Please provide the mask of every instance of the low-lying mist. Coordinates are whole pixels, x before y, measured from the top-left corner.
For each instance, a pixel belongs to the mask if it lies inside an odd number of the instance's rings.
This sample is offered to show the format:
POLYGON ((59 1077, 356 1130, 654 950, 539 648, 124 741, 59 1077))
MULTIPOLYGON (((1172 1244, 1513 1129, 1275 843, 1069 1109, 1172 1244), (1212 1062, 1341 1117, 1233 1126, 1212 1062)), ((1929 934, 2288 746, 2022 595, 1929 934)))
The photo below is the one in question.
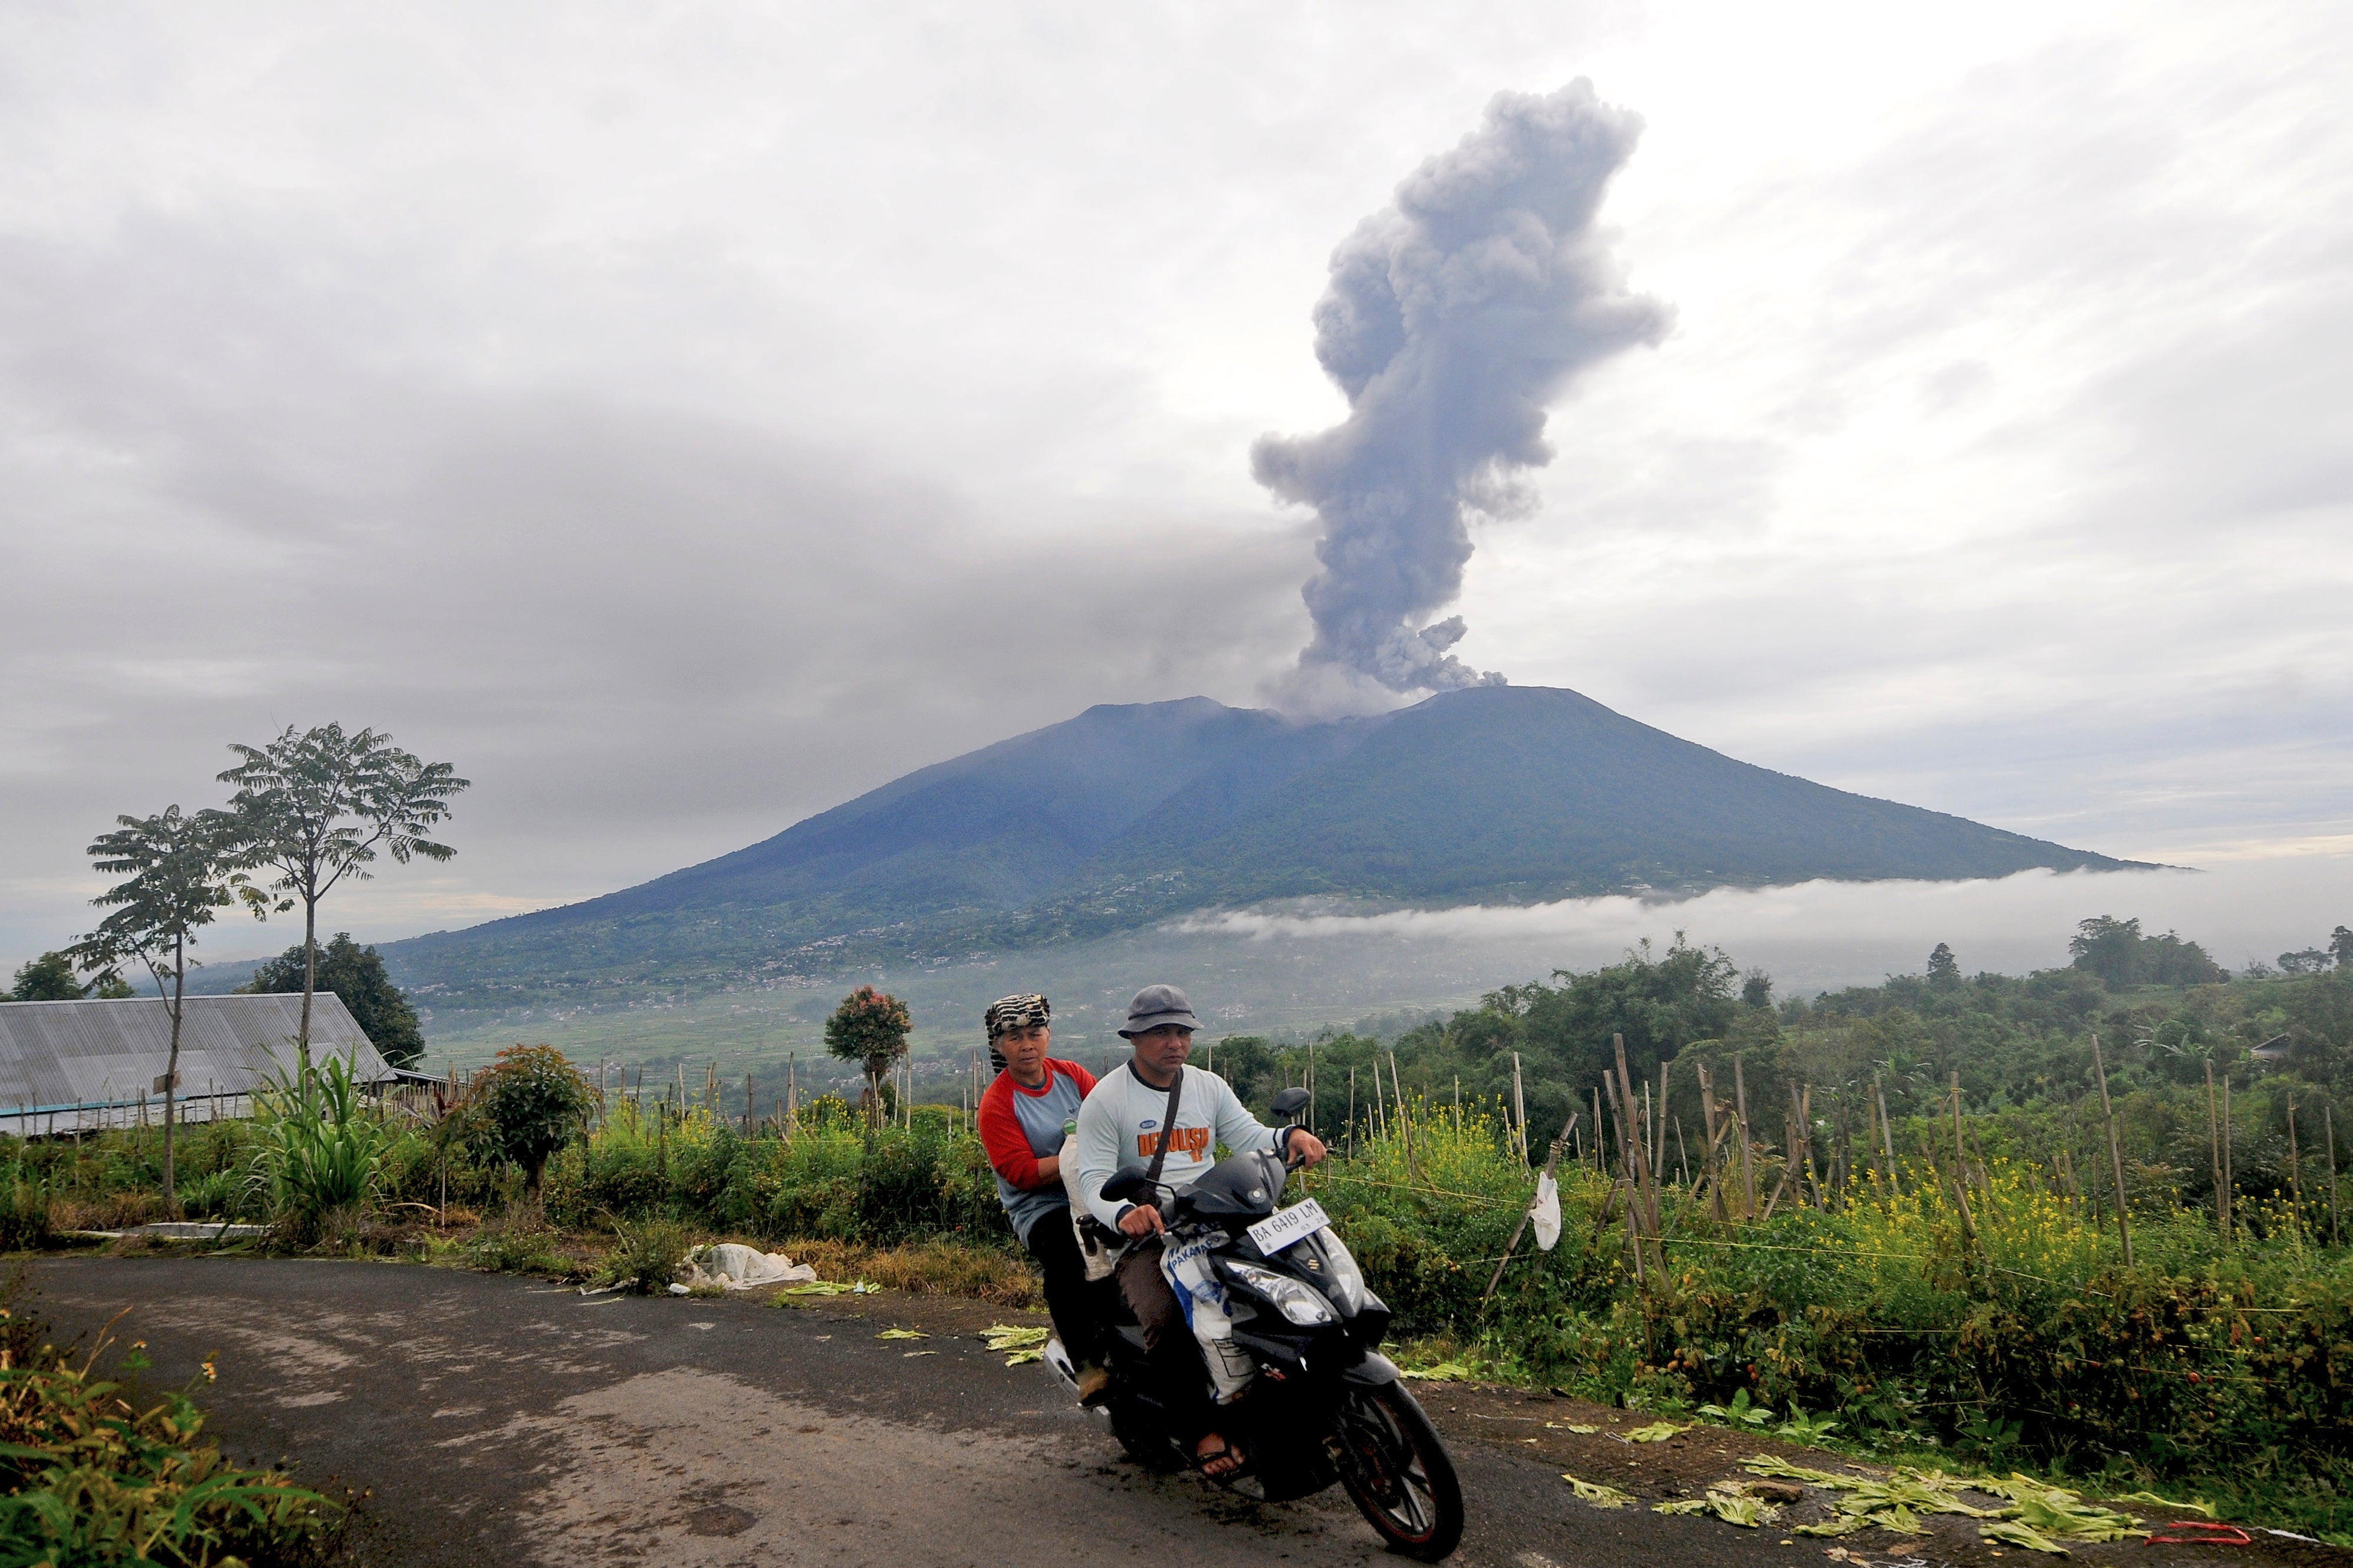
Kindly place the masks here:
POLYGON ((811 1065, 827 1012, 852 985, 871 979, 911 1004, 918 1058, 960 1054, 982 1044, 980 1016, 988 1000, 1018 991, 1043 991, 1054 999, 1057 1053, 1103 1065, 1124 1054, 1115 1032, 1125 999, 1145 984, 1169 980, 1188 989, 1209 1036, 1347 1026, 1381 1014, 1467 1006, 1493 987, 1610 963, 1643 939, 1664 946, 1679 932, 1773 976, 1778 996, 1878 981, 1887 974, 1921 972, 1935 943, 1949 942, 1966 971, 2020 973, 2063 963, 2076 922, 2097 914, 2139 919, 2150 932, 2175 929, 2233 968, 2324 942, 2334 925, 2353 923, 2353 856, 2232 862, 2207 871, 2024 873, 1998 880, 1807 884, 1762 889, 1724 889, 1685 900, 1588 899, 1516 908, 1470 907, 1361 915, 1307 912, 1224 913, 1071 947, 848 975, 818 990, 748 990, 624 1012, 427 1020, 436 1065, 476 1062, 518 1039, 550 1040, 586 1060, 718 1062, 723 1077, 781 1063, 788 1050, 811 1065))

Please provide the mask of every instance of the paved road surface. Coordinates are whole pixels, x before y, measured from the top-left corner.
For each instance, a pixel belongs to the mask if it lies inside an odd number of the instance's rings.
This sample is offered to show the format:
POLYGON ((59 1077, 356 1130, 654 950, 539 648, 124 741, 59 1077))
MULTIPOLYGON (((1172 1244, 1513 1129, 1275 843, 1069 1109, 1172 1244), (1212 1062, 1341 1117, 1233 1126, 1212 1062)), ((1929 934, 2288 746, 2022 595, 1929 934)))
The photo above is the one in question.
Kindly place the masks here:
MULTIPOLYGON (((903 1298, 780 1310, 752 1301, 593 1297, 524 1279, 377 1263, 83 1258, 38 1264, 39 1307, 63 1335, 88 1331, 131 1305, 120 1333, 148 1341, 157 1383, 183 1383, 208 1352, 221 1352, 219 1381, 206 1401, 225 1447, 248 1462, 294 1458, 306 1476, 374 1489, 349 1556, 362 1564, 801 1564, 1040 1568, 1047 1563, 1320 1564, 1392 1563, 1341 1492, 1266 1508, 1229 1496, 1189 1476, 1152 1477, 1125 1463, 1098 1419, 1062 1402, 1041 1367, 1007 1368, 971 1334, 999 1313, 972 1304, 903 1298), (929 1330, 923 1342, 877 1340, 892 1324, 929 1330)), ((1472 1521, 1458 1563, 1517 1568, 1823 1565, 1825 1543, 1630 1509, 1604 1512, 1575 1500, 1560 1479, 1561 1460, 1512 1450, 1528 1417, 1447 1412, 1434 1397, 1462 1473, 1472 1521)), ((1989 1561, 1977 1543, 1946 1533, 1907 1554, 1936 1563, 1989 1561)), ((2134 1548, 2088 1553, 2148 1568, 2218 1555, 2134 1548)), ((2257 1562, 2321 1561, 2334 1554, 2265 1552, 2257 1562)))

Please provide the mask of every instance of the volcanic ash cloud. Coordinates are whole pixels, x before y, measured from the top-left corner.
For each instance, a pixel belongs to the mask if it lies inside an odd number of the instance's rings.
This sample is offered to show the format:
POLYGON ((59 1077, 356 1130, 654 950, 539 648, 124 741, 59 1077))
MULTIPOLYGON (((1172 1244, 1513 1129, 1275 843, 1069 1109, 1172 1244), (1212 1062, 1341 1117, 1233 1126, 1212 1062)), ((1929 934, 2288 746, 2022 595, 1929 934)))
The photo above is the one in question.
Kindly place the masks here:
POLYGON ((1546 96, 1502 92, 1487 107, 1482 126, 1402 181, 1391 206, 1364 220, 1333 254, 1330 286, 1314 310, 1317 360, 1350 400, 1346 421, 1313 437, 1263 437, 1252 448, 1253 475, 1282 500, 1314 506, 1324 529, 1317 548, 1321 570, 1303 590, 1315 630, 1288 686, 1300 700, 1374 682, 1392 692, 1439 690, 1504 680, 1474 670, 1449 651, 1465 631, 1461 617, 1427 618, 1457 597, 1472 548, 1465 512, 1499 513, 1523 506, 1515 476, 1550 461, 1546 407, 1580 370, 1629 347, 1659 342, 1671 321, 1665 305, 1629 290, 1593 220, 1609 180, 1630 156, 1643 124, 1638 114, 1601 103, 1583 78, 1546 96))

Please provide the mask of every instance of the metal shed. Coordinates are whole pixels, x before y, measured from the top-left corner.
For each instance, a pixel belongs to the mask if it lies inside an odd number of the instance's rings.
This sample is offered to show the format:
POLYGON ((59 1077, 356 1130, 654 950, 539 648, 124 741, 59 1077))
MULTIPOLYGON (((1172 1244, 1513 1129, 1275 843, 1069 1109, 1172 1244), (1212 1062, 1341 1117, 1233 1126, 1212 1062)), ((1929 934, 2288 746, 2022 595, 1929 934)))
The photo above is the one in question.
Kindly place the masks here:
MULTIPOLYGON (((161 1080, 170 1057, 171 1019, 167 1004, 157 998, 0 1003, 0 1132, 29 1137, 161 1121, 163 1112, 161 1080)), ((188 996, 184 1005, 177 1116, 195 1122, 249 1115, 251 1093, 294 1066, 302 998, 298 994, 188 996)), ((364 1034, 339 996, 324 991, 314 994, 311 1035, 312 1058, 346 1058, 363 1083, 386 1083, 396 1073, 364 1034)))

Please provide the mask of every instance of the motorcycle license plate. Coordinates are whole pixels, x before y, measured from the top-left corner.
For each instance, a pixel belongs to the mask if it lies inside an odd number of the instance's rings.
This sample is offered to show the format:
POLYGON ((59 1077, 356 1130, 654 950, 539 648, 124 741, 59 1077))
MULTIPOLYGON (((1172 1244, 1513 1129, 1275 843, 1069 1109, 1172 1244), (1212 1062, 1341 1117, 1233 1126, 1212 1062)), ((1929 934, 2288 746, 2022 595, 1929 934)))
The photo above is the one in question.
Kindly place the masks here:
POLYGON ((1329 1226, 1330 1220, 1316 1200, 1309 1198, 1248 1227, 1248 1233, 1263 1255, 1271 1255, 1329 1226))

